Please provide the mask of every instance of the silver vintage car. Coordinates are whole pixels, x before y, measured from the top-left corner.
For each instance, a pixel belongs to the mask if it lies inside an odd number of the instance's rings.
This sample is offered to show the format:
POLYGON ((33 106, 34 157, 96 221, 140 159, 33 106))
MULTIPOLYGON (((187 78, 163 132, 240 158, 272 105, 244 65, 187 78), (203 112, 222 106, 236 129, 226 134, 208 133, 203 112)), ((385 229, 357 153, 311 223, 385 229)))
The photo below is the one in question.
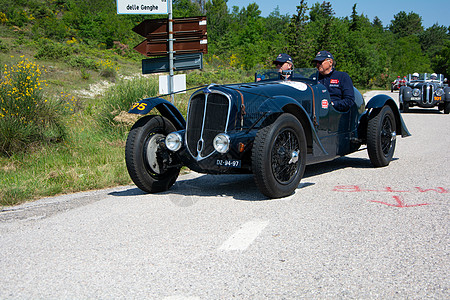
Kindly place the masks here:
POLYGON ((401 86, 399 94, 399 99, 400 109, 404 112, 408 112, 411 107, 415 106, 423 108, 427 108, 438 107, 439 111, 444 111, 445 114, 449 114, 450 110, 450 87, 446 84, 447 80, 442 74, 431 73, 433 74, 423 73, 421 74, 415 73, 408 75, 408 80, 406 86, 401 86))

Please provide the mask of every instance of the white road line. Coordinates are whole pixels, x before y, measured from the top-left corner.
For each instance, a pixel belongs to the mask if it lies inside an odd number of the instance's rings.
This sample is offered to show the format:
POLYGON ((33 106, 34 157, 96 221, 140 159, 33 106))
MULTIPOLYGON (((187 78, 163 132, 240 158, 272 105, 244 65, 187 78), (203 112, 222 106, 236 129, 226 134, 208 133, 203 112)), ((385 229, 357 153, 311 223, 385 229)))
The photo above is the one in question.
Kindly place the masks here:
POLYGON ((262 231, 269 223, 269 221, 253 220, 255 221, 250 221, 244 224, 228 239, 217 249, 219 250, 227 251, 240 250, 246 250, 262 231))

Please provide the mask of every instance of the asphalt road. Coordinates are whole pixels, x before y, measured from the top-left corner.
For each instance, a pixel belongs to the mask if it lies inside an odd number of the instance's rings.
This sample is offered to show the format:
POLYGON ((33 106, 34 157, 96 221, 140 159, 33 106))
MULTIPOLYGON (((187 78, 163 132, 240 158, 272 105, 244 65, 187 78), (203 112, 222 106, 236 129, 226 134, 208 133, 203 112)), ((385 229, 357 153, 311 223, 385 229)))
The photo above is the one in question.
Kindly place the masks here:
POLYGON ((449 216, 450 117, 434 110, 413 109, 403 116, 412 137, 398 138, 394 159, 387 168, 372 168, 365 150, 334 161, 307 167, 306 173, 294 195, 282 199, 268 200, 257 191, 252 176, 214 176, 192 173, 181 176, 172 189, 165 193, 149 195, 132 186, 48 198, 14 207, 4 207, 0 213, 0 299, 121 299, 300 299, 450 299, 449 216))

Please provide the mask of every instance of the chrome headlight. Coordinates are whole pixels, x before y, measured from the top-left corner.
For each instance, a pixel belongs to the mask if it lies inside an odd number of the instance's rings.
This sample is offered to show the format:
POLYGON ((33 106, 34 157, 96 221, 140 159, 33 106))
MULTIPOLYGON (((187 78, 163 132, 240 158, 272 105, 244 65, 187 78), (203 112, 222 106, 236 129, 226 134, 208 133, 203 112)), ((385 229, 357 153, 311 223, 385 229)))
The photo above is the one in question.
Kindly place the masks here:
POLYGON ((416 97, 420 95, 421 91, 420 93, 420 89, 416 88, 415 88, 412 93, 414 97, 415 96, 416 97))
POLYGON ((227 134, 221 133, 217 135, 216 136, 213 141, 213 145, 216 151, 217 151, 220 153, 226 153, 229 151, 230 145, 230 138, 227 134))
POLYGON ((438 89, 437 89, 435 93, 437 97, 438 96, 440 97, 444 94, 444 90, 440 88, 438 89))
POLYGON ((165 142, 166 148, 174 152, 177 151, 181 148, 183 139, 182 140, 182 136, 177 132, 172 132, 166 136, 165 142))

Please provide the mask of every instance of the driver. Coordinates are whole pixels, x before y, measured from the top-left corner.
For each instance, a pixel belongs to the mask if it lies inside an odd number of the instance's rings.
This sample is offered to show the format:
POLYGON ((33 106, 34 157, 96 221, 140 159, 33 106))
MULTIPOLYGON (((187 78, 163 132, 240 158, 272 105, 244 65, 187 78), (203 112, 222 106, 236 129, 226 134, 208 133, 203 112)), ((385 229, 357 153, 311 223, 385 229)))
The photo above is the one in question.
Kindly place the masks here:
POLYGON ((436 80, 437 78, 437 74, 436 73, 432 73, 430 77, 431 80, 436 80))
POLYGON ((412 78, 412 80, 418 80, 419 76, 419 73, 415 72, 417 73, 413 73, 412 78))
POLYGON ((294 68, 293 60, 292 60, 291 56, 285 53, 280 53, 277 57, 273 62, 282 79, 286 79, 291 75, 287 74, 286 75, 280 74, 283 72, 281 71, 293 70, 294 68))
POLYGON ((332 106, 337 110, 343 112, 348 111, 351 106, 355 101, 353 85, 351 78, 346 72, 342 72, 334 70, 335 62, 331 53, 327 51, 320 51, 313 60, 319 72, 319 82, 323 84, 327 89, 330 95, 332 106))

